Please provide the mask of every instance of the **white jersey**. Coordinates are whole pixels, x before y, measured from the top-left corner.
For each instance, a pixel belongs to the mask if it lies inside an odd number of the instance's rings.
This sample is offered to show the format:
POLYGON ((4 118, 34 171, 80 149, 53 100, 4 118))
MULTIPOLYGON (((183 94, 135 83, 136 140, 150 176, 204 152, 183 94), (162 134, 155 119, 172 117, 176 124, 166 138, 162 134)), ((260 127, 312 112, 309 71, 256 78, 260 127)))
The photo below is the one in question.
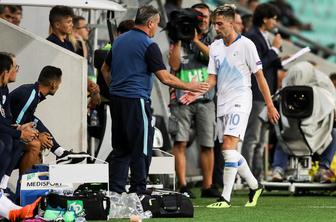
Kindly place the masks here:
POLYGON ((228 113, 234 107, 239 108, 241 112, 249 113, 251 108, 252 99, 251 82, 251 74, 256 72, 262 69, 262 64, 257 52, 257 50, 253 42, 244 36, 239 35, 235 41, 231 45, 227 46, 224 43, 223 39, 216 40, 210 45, 209 58, 208 73, 217 75, 217 116, 222 116, 228 113))

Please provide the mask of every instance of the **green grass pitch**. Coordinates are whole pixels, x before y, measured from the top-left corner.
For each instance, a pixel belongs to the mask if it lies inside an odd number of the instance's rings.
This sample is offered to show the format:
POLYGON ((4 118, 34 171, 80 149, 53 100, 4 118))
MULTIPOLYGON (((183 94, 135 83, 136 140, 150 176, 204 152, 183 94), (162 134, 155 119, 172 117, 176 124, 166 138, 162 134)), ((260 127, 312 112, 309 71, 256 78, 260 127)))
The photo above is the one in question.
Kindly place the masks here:
MULTIPOLYGON (((200 193, 198 187, 193 190, 197 197, 193 202, 194 206, 194 218, 173 218, 169 219, 163 218, 154 218, 147 220, 143 220, 143 222, 182 222, 186 221, 223 222, 299 222, 331 222, 336 221, 336 196, 325 195, 319 196, 315 195, 305 196, 292 196, 287 192, 279 192, 275 191, 269 192, 264 192, 260 198, 257 207, 253 208, 245 208, 244 205, 247 200, 247 191, 238 191, 233 193, 232 200, 232 207, 228 209, 209 209, 205 206, 215 201, 215 199, 204 198, 200 198, 200 193)), ((129 221, 129 219, 114 219, 110 221, 129 221)))

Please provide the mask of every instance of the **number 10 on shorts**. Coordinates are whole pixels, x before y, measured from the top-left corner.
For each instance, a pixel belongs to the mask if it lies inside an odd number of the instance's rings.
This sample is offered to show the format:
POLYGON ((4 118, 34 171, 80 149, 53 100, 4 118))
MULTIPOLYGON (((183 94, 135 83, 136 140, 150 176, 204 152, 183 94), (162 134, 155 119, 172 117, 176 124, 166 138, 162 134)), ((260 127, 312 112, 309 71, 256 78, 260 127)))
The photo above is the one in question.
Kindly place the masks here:
POLYGON ((239 124, 240 120, 240 115, 235 113, 230 113, 232 114, 227 114, 226 118, 227 122, 227 125, 230 127, 235 127, 239 124))

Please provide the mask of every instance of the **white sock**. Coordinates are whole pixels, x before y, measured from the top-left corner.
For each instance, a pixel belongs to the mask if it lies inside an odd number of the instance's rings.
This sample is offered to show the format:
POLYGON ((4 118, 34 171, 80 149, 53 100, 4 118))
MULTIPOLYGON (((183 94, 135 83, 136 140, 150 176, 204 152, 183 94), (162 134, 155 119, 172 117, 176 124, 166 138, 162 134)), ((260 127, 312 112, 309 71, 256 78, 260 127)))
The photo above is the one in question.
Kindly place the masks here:
POLYGON ((58 157, 62 156, 63 152, 64 154, 65 149, 62 147, 58 147, 54 152, 54 154, 58 157))
POLYGON ((224 185, 222 195, 223 196, 225 200, 230 202, 231 196, 232 191, 235 180, 236 174, 237 174, 239 157, 240 154, 235 150, 225 150, 221 153, 223 153, 224 161, 225 161, 224 170, 223 183, 224 185))
POLYGON ((253 190, 258 188, 258 182, 257 180, 252 173, 244 157, 240 154, 239 153, 240 157, 238 171, 238 173, 247 183, 252 190, 253 188, 253 190))
POLYGON ((11 201, 2 193, 0 193, 0 215, 5 217, 5 218, 9 219, 9 212, 12 210, 19 209, 23 208, 22 207, 15 204, 11 201))
POLYGON ((4 175, 1 180, 0 184, 0 188, 5 190, 7 187, 9 179, 9 176, 8 175, 4 175))

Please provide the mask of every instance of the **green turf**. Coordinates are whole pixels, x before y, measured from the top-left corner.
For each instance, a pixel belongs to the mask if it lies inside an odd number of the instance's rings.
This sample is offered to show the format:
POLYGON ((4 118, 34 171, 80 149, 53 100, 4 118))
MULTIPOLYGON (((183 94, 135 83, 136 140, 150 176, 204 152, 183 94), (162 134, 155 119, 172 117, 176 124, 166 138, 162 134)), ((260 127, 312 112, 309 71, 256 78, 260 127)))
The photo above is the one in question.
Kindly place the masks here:
MULTIPOLYGON (((233 193, 232 202, 232 207, 227 209, 208 209, 205 206, 215 201, 215 199, 210 199, 198 198, 193 200, 194 208, 194 218, 187 219, 181 218, 166 219, 164 218, 158 218, 142 221, 155 222, 169 222, 196 221, 217 222, 215 221, 232 222, 242 222, 246 221, 251 222, 290 222, 294 221, 311 222, 329 222, 336 221, 336 196, 330 196, 326 195, 322 196, 290 196, 288 192, 278 192, 274 191, 270 192, 265 192, 260 198, 257 207, 253 208, 243 208, 247 200, 247 192, 241 191, 233 193)), ((199 189, 192 189, 199 197, 199 189)), ((113 221, 130 221, 126 219, 119 220, 110 220, 113 221)))

